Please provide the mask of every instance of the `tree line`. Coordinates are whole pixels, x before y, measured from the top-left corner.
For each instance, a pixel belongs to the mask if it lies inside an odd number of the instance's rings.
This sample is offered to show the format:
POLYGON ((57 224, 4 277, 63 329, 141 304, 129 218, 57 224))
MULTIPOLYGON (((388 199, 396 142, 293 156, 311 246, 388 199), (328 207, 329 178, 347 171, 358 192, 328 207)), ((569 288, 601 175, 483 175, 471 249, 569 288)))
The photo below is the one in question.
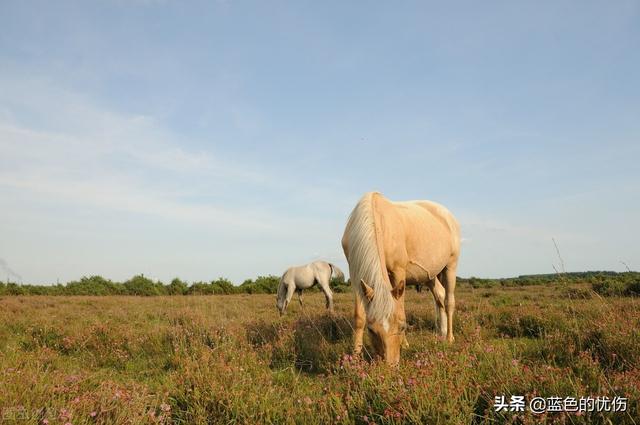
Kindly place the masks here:
POLYGON ((584 272, 556 273, 551 274, 523 275, 516 277, 496 279, 484 279, 473 277, 466 279, 460 279, 461 283, 466 283, 475 288, 488 288, 501 286, 504 287, 537 285, 560 284, 589 284, 592 290, 601 295, 606 296, 640 296, 640 273, 632 271, 622 272, 622 273, 610 271, 588 271, 584 272))
MULTIPOLYGON (((82 278, 65 284, 44 285, 19 284, 12 282, 0 282, 0 295, 124 295, 147 296, 170 295, 214 295, 237 294, 276 294, 280 278, 273 275, 259 276, 255 279, 248 279, 238 286, 224 277, 209 282, 199 281, 190 284, 178 278, 174 278, 170 283, 166 284, 148 278, 141 274, 122 282, 116 282, 97 275, 82 278)), ((509 278, 487 279, 473 277, 457 279, 460 285, 469 285, 474 288, 482 288, 539 285, 588 283, 594 291, 603 296, 640 296, 640 273, 631 271, 620 273, 609 271, 589 271, 554 274, 524 275, 509 278)), ((350 290, 350 283, 332 279, 331 284, 333 292, 346 292, 350 290)))
MULTIPOLYGON (((229 280, 222 277, 209 282, 199 281, 190 284, 178 278, 174 278, 170 283, 166 284, 160 281, 155 281, 141 274, 133 277, 123 282, 115 282, 98 275, 86 277, 63 284, 44 285, 19 284, 12 282, 0 282, 0 295, 93 295, 97 296, 118 295, 152 296, 165 295, 209 295, 240 294, 276 294, 280 278, 273 275, 259 276, 255 279, 248 279, 239 285, 235 285, 229 280)), ((348 284, 335 279, 331 283, 332 289, 336 292, 346 292, 348 284)))

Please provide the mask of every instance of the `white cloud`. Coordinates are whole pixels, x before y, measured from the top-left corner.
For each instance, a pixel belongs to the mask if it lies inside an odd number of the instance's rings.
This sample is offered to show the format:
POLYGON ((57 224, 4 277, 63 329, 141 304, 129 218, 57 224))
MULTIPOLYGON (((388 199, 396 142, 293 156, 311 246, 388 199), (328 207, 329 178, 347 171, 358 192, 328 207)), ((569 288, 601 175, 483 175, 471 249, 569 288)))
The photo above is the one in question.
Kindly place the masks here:
POLYGON ((0 116, 0 187, 10 188, 55 201, 150 215, 219 228, 266 231, 289 229, 296 225, 304 225, 304 221, 281 217, 264 210, 246 210, 215 202, 218 192, 234 192, 233 187, 255 190, 269 186, 292 187, 297 183, 282 182, 249 166, 228 159, 220 160, 210 152, 188 150, 181 146, 176 137, 149 116, 125 116, 100 108, 84 97, 52 85, 45 80, 12 78, 0 80, 0 102, 26 112, 17 117, 8 107, 0 116))
POLYGON ((307 188, 302 180, 281 179, 252 164, 239 163, 234 158, 221 158, 209 150, 195 150, 151 116, 117 114, 82 95, 57 87, 45 79, 0 78, 0 104, 5 105, 0 112, 0 197, 11 204, 12 208, 0 210, 0 251, 22 271, 27 282, 46 282, 57 276, 66 281, 87 273, 100 273, 119 280, 140 271, 167 279, 178 274, 192 280, 223 274, 239 281, 257 274, 277 273, 279 269, 307 258, 315 250, 327 251, 338 245, 342 223, 327 218, 300 213, 309 204, 332 198, 330 190, 307 188), (292 212, 279 206, 278 196, 297 200, 301 210, 292 212), (252 197, 263 193, 273 200, 256 206, 252 197), (182 245, 177 253, 172 247, 182 245))

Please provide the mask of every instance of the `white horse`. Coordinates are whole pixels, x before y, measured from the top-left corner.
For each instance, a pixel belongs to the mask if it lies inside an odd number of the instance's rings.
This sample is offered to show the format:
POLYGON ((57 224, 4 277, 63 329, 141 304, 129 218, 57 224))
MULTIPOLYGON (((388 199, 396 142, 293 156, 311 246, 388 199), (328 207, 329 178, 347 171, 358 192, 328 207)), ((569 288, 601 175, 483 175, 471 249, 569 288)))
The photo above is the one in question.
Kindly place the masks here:
POLYGON ((281 278, 278 289, 277 298, 277 307, 282 315, 293 296, 294 291, 297 292, 300 304, 302 307, 302 291, 319 284, 326 297, 326 308, 333 312, 333 305, 332 292, 329 285, 332 276, 344 281, 344 274, 338 267, 330 263, 323 261, 317 261, 306 265, 288 268, 281 278))

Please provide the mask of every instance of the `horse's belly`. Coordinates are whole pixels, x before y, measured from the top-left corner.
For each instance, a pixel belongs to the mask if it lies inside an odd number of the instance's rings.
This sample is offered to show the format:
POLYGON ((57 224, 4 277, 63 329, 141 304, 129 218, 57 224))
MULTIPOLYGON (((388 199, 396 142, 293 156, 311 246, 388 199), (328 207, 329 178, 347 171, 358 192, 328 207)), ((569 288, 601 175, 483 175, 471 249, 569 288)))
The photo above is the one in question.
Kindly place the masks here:
POLYGON ((440 273, 446 266, 449 262, 452 254, 451 238, 449 233, 440 231, 437 227, 432 227, 429 232, 425 232, 421 234, 414 234, 408 238, 407 251, 408 256, 407 273, 408 278, 418 281, 427 281, 432 279, 440 273))
POLYGON ((315 274, 312 268, 306 267, 298 272, 295 277, 296 287, 300 289, 307 289, 313 286, 316 282, 315 274))
POLYGON ((426 282, 433 279, 435 277, 446 267, 447 262, 447 258, 426 258, 422 256, 420 257, 409 258, 406 271, 406 278, 408 283, 413 283, 426 282))

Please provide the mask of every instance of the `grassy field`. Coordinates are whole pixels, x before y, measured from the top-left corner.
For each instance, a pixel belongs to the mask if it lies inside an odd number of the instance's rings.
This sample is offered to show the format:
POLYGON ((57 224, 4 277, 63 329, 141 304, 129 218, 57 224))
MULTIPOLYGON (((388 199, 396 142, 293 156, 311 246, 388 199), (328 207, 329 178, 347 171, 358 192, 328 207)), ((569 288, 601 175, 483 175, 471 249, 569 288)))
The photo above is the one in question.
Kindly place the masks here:
POLYGON ((457 290, 456 342, 449 346, 434 335, 432 295, 407 291, 408 337, 411 347, 403 352, 399 369, 391 369, 369 358, 358 359, 350 357, 352 294, 336 294, 336 316, 325 315, 323 295, 317 293, 306 295, 304 310, 294 300, 284 318, 277 316, 274 295, 248 295, 173 297, 0 297, 0 419, 5 423, 93 424, 98 423, 253 423, 601 423, 626 424, 640 423, 640 298, 601 298, 585 286, 547 286, 477 289, 467 286, 457 290), (493 404, 495 395, 535 397, 627 396, 626 413, 545 414, 494 412, 493 404))

